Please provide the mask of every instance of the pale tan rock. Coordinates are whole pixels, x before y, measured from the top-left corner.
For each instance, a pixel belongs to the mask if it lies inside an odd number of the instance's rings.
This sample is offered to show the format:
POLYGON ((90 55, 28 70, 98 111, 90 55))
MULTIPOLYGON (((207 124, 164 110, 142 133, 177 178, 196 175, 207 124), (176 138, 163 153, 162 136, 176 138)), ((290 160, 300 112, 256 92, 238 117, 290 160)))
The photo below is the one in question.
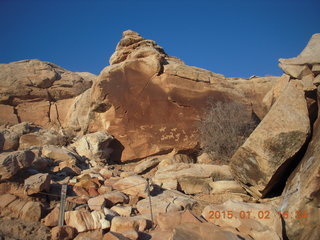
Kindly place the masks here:
POLYGON ((77 233, 75 229, 69 226, 57 226, 51 229, 51 236, 52 240, 70 240, 74 239, 77 233))
POLYGON ((209 185, 211 188, 210 194, 220 194, 228 192, 246 194, 246 192, 237 181, 218 181, 214 182, 210 182, 209 185))
POLYGON ((314 78, 313 84, 316 86, 319 86, 320 84, 320 74, 318 75, 314 78))
MULTIPOLYGON (((289 239, 316 239, 320 238, 319 224, 320 220, 320 211, 319 207, 320 202, 320 198, 317 193, 320 189, 319 177, 320 167, 320 154, 319 150, 320 146, 320 119, 319 116, 314 126, 312 140, 309 144, 306 153, 297 167, 287 180, 285 188, 282 194, 282 200, 278 206, 278 210, 282 213, 285 223, 286 233, 289 239)), ((318 98, 320 98, 320 91, 318 94, 318 98)))
POLYGON ((18 124, 19 122, 17 115, 15 114, 15 110, 13 106, 6 105, 0 104, 0 117, 1 115, 0 121, 0 125, 5 124, 18 124))
POLYGON ((26 179, 25 178, 24 184, 24 188, 27 195, 30 195, 41 192, 42 191, 49 191, 50 187, 50 182, 51 178, 50 178, 49 174, 45 173, 47 174, 38 173, 38 174, 33 175, 26 179))
POLYGON ((276 80, 276 81, 274 85, 269 92, 267 92, 262 101, 265 106, 266 112, 268 112, 281 94, 284 91, 288 84, 290 80, 290 76, 285 74, 276 80))
POLYGON ((212 158, 208 155, 210 154, 205 153, 203 153, 197 157, 197 163, 202 164, 211 164, 214 162, 210 159, 212 158))
POLYGON ((49 158, 55 161, 59 161, 68 162, 74 164, 78 163, 77 162, 77 154, 63 147, 61 147, 50 145, 44 145, 42 149, 42 156, 49 158))
POLYGON ((112 186, 114 189, 124 193, 131 196, 139 196, 144 198, 147 197, 146 189, 147 183, 146 179, 140 176, 131 176, 121 179, 113 184, 112 186))
POLYGON ((210 178, 189 177, 188 177, 182 177, 178 179, 178 183, 182 191, 186 194, 208 193, 211 191, 210 184, 212 181, 212 179, 210 178))
POLYGON ((110 222, 106 220, 104 214, 100 212, 96 211, 94 211, 91 213, 87 211, 81 211, 77 210, 79 211, 69 211, 65 213, 65 220, 67 225, 76 228, 78 232, 82 232, 92 230, 109 228, 110 226, 110 222))
POLYGON ((111 192, 113 190, 112 187, 113 186, 107 185, 108 186, 102 185, 98 190, 99 194, 103 194, 111 192))
POLYGON ((278 81, 279 77, 271 76, 267 76, 265 77, 254 77, 249 79, 237 78, 227 78, 226 80, 232 84, 236 89, 241 90, 248 101, 250 101, 253 110, 260 120, 262 120, 267 113, 269 109, 266 109, 263 103, 263 100, 267 93, 271 91, 271 90, 278 81))
POLYGON ((13 201, 9 204, 5 210, 9 210, 9 211, 13 217, 18 217, 16 218, 20 217, 21 213, 21 211, 27 202, 26 201, 21 199, 22 198, 17 198, 17 199, 13 201))
POLYGON ((129 230, 127 231, 122 233, 123 236, 131 240, 138 240, 139 236, 138 232, 134 230, 129 230))
POLYGON ((140 174, 145 172, 152 168, 156 167, 160 162, 162 159, 158 157, 150 157, 152 158, 148 158, 139 164, 134 168, 134 172, 137 174, 140 174))
POLYGON ((123 233, 127 231, 133 230, 138 231, 144 231, 147 227, 147 220, 143 218, 139 217, 122 217, 118 216, 120 217, 114 217, 111 222, 111 226, 110 231, 112 232, 119 233, 123 233))
POLYGON ((130 217, 130 216, 132 212, 132 207, 130 206, 126 206, 116 205, 112 207, 111 210, 112 210, 119 214, 120 216, 125 217, 130 217))
POLYGON ((187 211, 179 212, 174 212, 162 213, 158 214, 156 218, 157 224, 162 231, 171 231, 178 225, 190 222, 193 223, 199 223, 203 222, 190 211, 188 209, 187 211))
POLYGON ((99 196, 91 198, 88 201, 88 205, 91 210, 96 210, 98 211, 103 209, 106 205, 106 201, 103 195, 99 195, 99 196))
POLYGON ((282 228, 281 219, 275 207, 271 205, 251 203, 237 202, 229 200, 224 203, 219 205, 213 205, 205 207, 202 213, 203 217, 210 222, 222 227, 230 227, 237 228, 241 233, 250 235, 255 239, 267 239, 264 237, 268 237, 270 239, 282 239, 282 228))
POLYGON ((32 166, 32 162, 34 161, 35 155, 30 151, 17 151, 13 152, 8 152, 0 154, 0 179, 3 180, 11 178, 13 176, 21 169, 27 168, 32 166))
POLYGON ((61 207, 57 206, 44 218, 44 222, 43 222, 45 226, 53 227, 58 226, 58 220, 60 208, 61 207))
POLYGON ((100 229, 96 230, 90 231, 80 233, 73 239, 75 240, 101 240, 103 237, 103 231, 100 229))
MULTIPOLYGON (((50 119, 51 112, 56 110, 56 103, 51 103, 51 101, 58 102, 63 99, 70 99, 82 93, 92 85, 92 80, 88 77, 82 77, 78 74, 70 72, 51 63, 39 61, 40 60, 26 60, 7 64, 1 64, 0 67, 1 72, 0 77, 0 103, 7 104, 9 97, 13 101, 10 103, 15 105, 17 119, 12 118, 14 124, 18 118, 21 121, 31 121, 46 127, 55 122, 54 119, 50 119)), ((59 124, 63 121, 62 117, 59 124)), ((60 114, 61 118, 64 114, 60 114)), ((10 120, 10 118, 5 119, 10 120)))
POLYGON ((196 239, 207 240, 213 240, 217 239, 226 240, 240 240, 241 238, 237 236, 239 235, 228 231, 225 231, 214 225, 209 223, 186 223, 179 225, 174 229, 173 234, 169 239, 172 240, 196 239))
POLYGON ((194 160, 190 157, 184 154, 175 154, 175 150, 172 151, 172 152, 168 154, 163 156, 161 161, 158 166, 158 170, 160 168, 164 168, 164 167, 178 163, 194 163, 194 160))
POLYGON ((279 63, 279 66, 286 74, 291 76, 292 77, 297 79, 301 79, 305 76, 312 74, 312 72, 308 66, 306 65, 297 65, 289 64, 279 63))
POLYGON ((15 200, 17 199, 17 196, 10 194, 2 194, 4 195, 0 195, 0 208, 4 208, 6 207, 15 200))
POLYGON ((173 233, 172 231, 166 231, 156 230, 149 233, 149 234, 151 237, 151 239, 155 240, 170 239, 172 237, 173 233))
POLYGON ((312 67, 312 72, 315 74, 319 74, 320 72, 320 64, 314 64, 312 67))
POLYGON ((31 132, 35 126, 27 122, 23 122, 10 127, 10 128, 2 130, 0 130, 0 132, 2 135, 4 139, 4 141, 2 145, 2 149, 3 151, 12 150, 17 150, 19 146, 19 138, 24 134, 31 132))
MULTIPOLYGON (((192 209, 192 207, 196 204, 196 200, 193 199, 184 194, 177 191, 170 191, 166 190, 161 194, 156 196, 152 196, 151 199, 152 204, 153 214, 156 215, 159 213, 174 212, 179 211, 185 209, 192 209)), ((140 214, 150 214, 150 210, 149 199, 143 199, 138 202, 136 206, 140 214)))
POLYGON ((71 148, 72 148, 82 157, 88 158, 93 167, 99 166, 103 166, 108 163, 109 158, 112 151, 112 149, 108 147, 112 140, 113 142, 113 137, 105 132, 96 132, 94 133, 88 134, 83 136, 74 143, 72 144, 71 148))
POLYGON ((26 221, 37 222, 41 219, 42 209, 41 204, 38 202, 28 201, 23 207, 20 212, 20 218, 26 221))
POLYGON ((91 212, 92 217, 95 224, 95 229, 109 229, 110 227, 110 222, 106 219, 105 218, 105 214, 100 211, 95 211, 91 212))
POLYGON ((18 118, 26 122, 31 122, 38 125, 46 127, 49 127, 50 118, 49 117, 48 112, 50 108, 50 102, 48 101, 40 101, 36 102, 22 102, 16 107, 18 118), (36 112, 38 114, 33 114, 36 112))
POLYGON ((135 172, 129 171, 125 171, 120 173, 120 178, 124 178, 137 175, 135 172))
POLYGON ((310 125, 307 106, 302 87, 297 82, 291 81, 279 97, 277 101, 272 107, 268 113, 255 130, 251 134, 244 144, 236 151, 231 160, 231 167, 235 176, 251 194, 258 197, 265 196, 277 182, 284 170, 280 171, 282 164, 290 164, 290 160, 301 148, 305 142, 310 131, 310 125), (278 175, 274 176, 275 172, 278 175))
POLYGON ((129 198, 124 194, 121 192, 117 191, 113 191, 108 193, 103 194, 103 196, 106 202, 106 207, 111 207, 115 205, 115 204, 122 203, 127 203, 129 202, 129 198))
POLYGON ((279 62, 283 64, 292 64, 296 65, 309 64, 319 64, 320 62, 320 33, 315 33, 317 34, 313 34, 307 45, 301 53, 296 57, 288 59, 279 59, 279 62))
MULTIPOLYGON (((62 122, 63 127, 67 128, 76 133, 80 133, 85 134, 87 130, 90 118, 89 119, 89 115, 91 108, 91 96, 92 88, 89 88, 84 92, 76 97, 71 101, 70 106, 65 110, 67 110, 64 122, 62 122)), ((61 111, 57 105, 60 114, 61 111)), ((61 109, 63 109, 62 106, 61 109)))
POLYGON ((312 91, 316 89, 317 88, 314 84, 314 77, 312 73, 308 75, 307 75, 303 77, 302 76, 302 81, 304 88, 305 91, 312 91))
POLYGON ((152 179, 155 184, 161 185, 163 188, 172 189, 176 189, 176 187, 173 183, 181 178, 188 177, 205 179, 206 178, 212 178, 215 180, 232 180, 233 178, 230 169, 229 165, 222 165, 200 164, 194 164, 179 163, 171 165, 161 168, 160 167, 152 179))
POLYGON ((20 137, 19 142, 19 149, 28 149, 32 147, 37 146, 39 147, 45 145, 54 145, 61 146, 65 144, 65 138, 55 131, 51 131, 44 129, 39 130, 41 131, 26 134, 20 137))
POLYGON ((104 235, 102 240, 130 240, 130 239, 125 237, 123 234, 111 232, 109 232, 104 235))
POLYGON ((109 170, 105 168, 102 168, 99 172, 101 176, 102 176, 106 179, 107 179, 113 176, 113 174, 112 170, 109 170))

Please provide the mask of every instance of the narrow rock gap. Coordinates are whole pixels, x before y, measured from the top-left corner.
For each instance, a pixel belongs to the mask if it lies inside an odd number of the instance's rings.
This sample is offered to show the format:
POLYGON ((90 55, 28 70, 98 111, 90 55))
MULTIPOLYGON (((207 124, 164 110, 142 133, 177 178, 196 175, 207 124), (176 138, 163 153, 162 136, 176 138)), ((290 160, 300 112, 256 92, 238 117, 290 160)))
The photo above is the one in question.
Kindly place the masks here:
POLYGON ((54 104, 57 116, 57 120, 59 124, 60 127, 62 127, 62 124, 61 124, 59 115, 58 108, 56 104, 57 103, 52 103, 54 104))
POLYGON ((20 116, 19 116, 17 108, 16 107, 18 106, 13 106, 13 110, 15 115, 16 115, 18 122, 19 123, 21 123, 22 122, 20 116))

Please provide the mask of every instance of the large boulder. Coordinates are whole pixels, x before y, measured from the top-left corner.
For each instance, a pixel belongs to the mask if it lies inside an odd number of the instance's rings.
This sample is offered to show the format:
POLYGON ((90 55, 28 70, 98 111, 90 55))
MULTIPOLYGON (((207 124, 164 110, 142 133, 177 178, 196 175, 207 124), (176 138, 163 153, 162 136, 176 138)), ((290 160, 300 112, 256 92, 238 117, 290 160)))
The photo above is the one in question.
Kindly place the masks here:
POLYGON ((49 191, 50 187, 50 181, 51 179, 48 173, 42 174, 43 173, 38 173, 27 178, 24 183, 25 192, 28 194, 26 195, 30 195, 41 192, 42 191, 49 191))
POLYGON ((318 80, 317 75, 319 76, 320 52, 320 34, 318 33, 313 35, 307 45, 304 49, 297 57, 286 59, 279 59, 279 66, 285 73, 289 75, 293 78, 302 80, 303 85, 305 91, 314 91, 319 84, 318 80))
POLYGON ((110 223, 107 219, 106 221, 104 214, 98 211, 89 212, 87 211, 75 210, 77 211, 69 211, 65 213, 65 220, 67 225, 77 229, 78 232, 83 232, 91 230, 102 229, 110 228, 110 223))
POLYGON ((113 137, 105 132, 96 132, 94 133, 88 134, 81 137, 74 143, 72 144, 71 148, 73 149, 82 157, 89 159, 92 166, 96 167, 97 166, 103 166, 107 164, 111 154, 112 150, 110 147, 110 143, 115 139, 113 137))
POLYGON ((112 185, 112 186, 114 189, 131 196, 136 196, 143 197, 143 198, 147 197, 146 186, 147 188, 147 180, 140 176, 135 175, 133 176, 126 177, 124 178, 119 180, 112 185))
MULTIPOLYGON (((163 213, 179 211, 186 209, 192 209, 192 207, 196 204, 196 200, 193 199, 177 191, 171 191, 165 190, 164 192, 156 196, 152 196, 151 199, 152 207, 152 211, 155 216, 159 213, 163 213)), ((150 212, 150 204, 149 199, 142 199, 144 200, 140 200, 137 204, 137 210, 138 210, 140 214, 145 214, 149 216, 150 212)))
POLYGON ((257 197, 263 197, 271 190, 283 175, 292 160, 305 143, 310 132, 310 121, 308 115, 307 103, 304 96, 304 92, 299 82, 291 81, 287 86, 269 112, 242 146, 236 151, 231 160, 231 167, 236 178, 241 182, 248 192, 257 197))
POLYGON ((166 189, 177 189, 178 183, 185 187, 186 179, 190 181, 186 183, 189 184, 199 185, 199 190, 204 191, 204 187, 208 186, 209 182, 220 180, 232 180, 233 178, 229 165, 222 165, 200 164, 177 163, 175 164, 169 165, 159 169, 151 180, 155 183, 166 189))
POLYGON ((250 236, 254 239, 260 240, 267 239, 282 239, 282 228, 281 217, 277 210, 274 206, 266 204, 248 203, 240 202, 229 200, 222 204, 210 205, 206 206, 203 210, 202 215, 207 221, 212 223, 221 227, 237 229, 242 234, 250 236))
MULTIPOLYGON (((319 228, 320 216, 320 180, 320 150, 320 119, 319 116, 314 126, 312 141, 309 144, 306 153, 296 169, 289 178, 282 194, 283 199, 279 205, 279 211, 283 213, 287 211, 287 216, 284 217, 286 232, 289 239, 320 239, 320 232, 319 228)), ((320 97, 320 90, 319 92, 319 99, 320 97)))
MULTIPOLYGON (((241 91, 239 91, 220 74, 216 74, 202 69, 188 66, 181 61, 166 55, 162 48, 153 41, 143 39, 139 34, 131 31, 125 31, 122 38, 110 60, 111 65, 103 69, 92 88, 91 99, 90 121, 88 131, 93 132, 100 130, 106 130, 120 142, 118 146, 122 151, 121 161, 140 159, 162 152, 168 152, 174 148, 181 150, 194 148, 198 143, 195 122, 200 119, 208 97, 212 97, 215 101, 240 101, 250 105, 241 91)), ((248 111, 252 112, 249 106, 248 111)))
POLYGON ((244 95, 250 102, 252 106, 254 112, 259 119, 262 120, 269 110, 269 109, 265 107, 262 103, 265 96, 273 87, 278 81, 279 77, 272 76, 260 77, 254 76, 248 79, 238 78, 227 78, 228 82, 229 82, 234 85, 234 86, 237 90, 242 91, 244 95))
POLYGON ((17 151, 13 152, 7 152, 0 154, 0 180, 5 180, 10 178, 16 174, 19 170, 31 167, 33 162, 35 158, 35 154, 33 152, 29 151, 17 151))
POLYGON ((47 126, 53 123, 59 125, 64 121, 66 111, 72 103, 72 101, 65 101, 75 97, 91 87, 93 75, 73 73, 54 64, 37 60, 25 60, 6 64, 0 64, 0 112, 8 109, 8 114, 4 114, 0 121, 1 124, 8 123, 16 123, 24 121, 29 121, 43 126, 47 126))
POLYGON ((35 128, 36 127, 31 124, 26 122, 22 122, 24 123, 17 124, 7 128, 3 129, 0 130, 0 136, 2 136, 3 143, 0 139, 0 151, 17 150, 19 146, 19 140, 22 135, 32 132, 35 128))

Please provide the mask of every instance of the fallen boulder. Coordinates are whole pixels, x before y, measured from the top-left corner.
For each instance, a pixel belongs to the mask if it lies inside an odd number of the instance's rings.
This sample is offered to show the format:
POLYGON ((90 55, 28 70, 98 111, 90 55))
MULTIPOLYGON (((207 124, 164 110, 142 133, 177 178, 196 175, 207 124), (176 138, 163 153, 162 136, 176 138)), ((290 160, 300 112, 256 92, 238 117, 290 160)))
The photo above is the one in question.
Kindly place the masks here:
POLYGON ((305 143, 310 132, 310 122, 308 114, 307 104, 304 96, 304 92, 300 84, 294 81, 290 81, 286 88, 279 97, 265 117, 240 148, 236 152, 232 157, 230 165, 236 179, 240 181, 248 192, 257 197, 263 197, 270 191, 279 180, 290 163, 292 159, 299 151, 305 143))

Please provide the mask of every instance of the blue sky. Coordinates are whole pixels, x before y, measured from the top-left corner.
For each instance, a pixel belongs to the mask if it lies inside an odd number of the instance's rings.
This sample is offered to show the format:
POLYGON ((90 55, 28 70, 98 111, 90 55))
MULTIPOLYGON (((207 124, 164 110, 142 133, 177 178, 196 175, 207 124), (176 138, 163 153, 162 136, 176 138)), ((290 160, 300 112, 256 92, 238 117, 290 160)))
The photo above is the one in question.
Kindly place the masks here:
POLYGON ((168 54, 182 59, 186 64, 207 69, 214 72, 221 73, 228 77, 249 77, 253 75, 263 76, 268 75, 281 75, 281 71, 277 66, 279 58, 287 58, 296 56, 304 48, 312 34, 320 32, 320 0, 223 0, 219 1, 209 0, 185 1, 153 0, 0 0, 0 64, 25 59, 38 59, 54 63, 72 71, 86 71, 98 74, 108 63, 109 58, 114 51, 123 31, 129 29, 136 31, 146 38, 154 40, 165 49, 168 54))

